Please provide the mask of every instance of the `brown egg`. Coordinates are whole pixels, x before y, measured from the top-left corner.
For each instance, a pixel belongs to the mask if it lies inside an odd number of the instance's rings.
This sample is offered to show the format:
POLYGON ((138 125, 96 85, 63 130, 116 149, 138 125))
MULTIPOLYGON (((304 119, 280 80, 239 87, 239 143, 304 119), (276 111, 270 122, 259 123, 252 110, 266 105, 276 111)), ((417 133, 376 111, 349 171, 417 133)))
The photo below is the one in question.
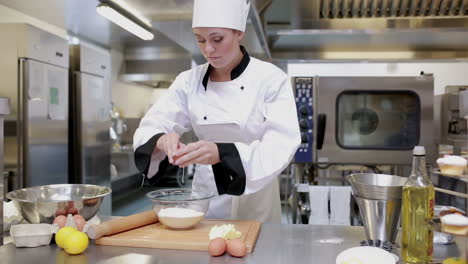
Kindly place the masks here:
POLYGON ((80 215, 77 214, 73 216, 74 220, 78 230, 81 231, 82 231, 84 226, 86 223, 85 219, 80 215))
POLYGON ((212 240, 211 240, 208 246, 208 252, 209 252, 211 256, 219 256, 224 254, 226 250, 227 245, 225 239, 221 238, 216 238, 212 240))
POLYGON ((60 209, 56 209, 55 214, 55 216, 61 215, 66 216, 67 214, 67 208, 58 208, 60 209))
POLYGON ((242 239, 233 239, 227 241, 227 251, 231 256, 238 257, 244 257, 247 253, 247 249, 245 243, 242 239))
POLYGON ((75 215, 78 214, 78 209, 74 207, 69 207, 67 211, 68 215, 69 214, 75 215))
POLYGON ((75 206, 75 202, 73 201, 69 201, 67 204, 67 213, 70 214, 75 215, 79 213, 77 208, 75 206))
POLYGON ((63 215, 58 215, 54 220, 54 222, 53 223, 58 225, 61 228, 65 226, 66 222, 66 217, 63 215))

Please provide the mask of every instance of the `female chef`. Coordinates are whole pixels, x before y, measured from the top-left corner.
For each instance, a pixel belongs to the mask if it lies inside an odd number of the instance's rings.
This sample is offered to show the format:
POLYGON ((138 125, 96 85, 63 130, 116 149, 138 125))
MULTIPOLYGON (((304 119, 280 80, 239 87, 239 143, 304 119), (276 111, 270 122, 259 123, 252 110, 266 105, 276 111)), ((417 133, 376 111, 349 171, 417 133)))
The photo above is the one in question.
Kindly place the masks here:
POLYGON ((246 219, 272 223, 281 223, 281 213, 278 176, 287 166, 301 142, 294 97, 289 77, 274 65, 251 57, 240 43, 244 35, 249 6, 244 0, 195 0, 193 14, 193 31, 201 51, 208 63, 195 67, 190 70, 180 73, 165 95, 145 114, 134 136, 135 161, 139 170, 151 179, 157 172, 160 162, 166 158, 170 163, 181 167, 196 164, 195 176, 192 185, 193 191, 203 191, 217 194, 211 201, 206 217, 214 219, 246 219), (179 140, 180 135, 192 129, 200 141, 184 145, 179 140))

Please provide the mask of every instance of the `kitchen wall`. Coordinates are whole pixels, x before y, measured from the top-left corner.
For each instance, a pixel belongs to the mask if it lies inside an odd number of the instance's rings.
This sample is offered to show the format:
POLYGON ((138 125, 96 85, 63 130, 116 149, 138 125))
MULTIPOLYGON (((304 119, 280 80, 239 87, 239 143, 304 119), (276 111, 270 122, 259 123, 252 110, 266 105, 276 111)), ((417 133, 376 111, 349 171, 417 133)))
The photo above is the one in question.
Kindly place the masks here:
POLYGON ((123 71, 123 52, 114 49, 109 52, 111 52, 111 62, 112 74, 111 79, 112 95, 112 99, 117 109, 124 118, 141 118, 146 111, 147 111, 153 100, 153 93, 155 89, 130 83, 122 82, 119 79, 119 73, 123 71))
MULTIPOLYGON (((51 21, 44 21, 37 18, 18 11, 16 10, 0 4, 0 23, 28 23, 33 25, 44 30, 59 36, 63 38, 67 38, 67 32, 65 29, 65 22, 61 23, 59 18, 51 17, 51 21), (53 24, 50 22, 61 24, 63 26, 61 27, 53 24)), ((43 5, 42 1, 32 1, 31 2, 34 6, 34 3, 39 4, 39 2, 43 5)))
POLYGON ((387 63, 348 63, 344 62, 336 63, 297 63, 289 64, 287 72, 291 76, 377 76, 415 76, 419 75, 421 71, 434 74, 434 91, 436 95, 444 93, 445 86, 450 85, 468 85, 468 62, 464 61, 456 62, 409 62, 387 63))

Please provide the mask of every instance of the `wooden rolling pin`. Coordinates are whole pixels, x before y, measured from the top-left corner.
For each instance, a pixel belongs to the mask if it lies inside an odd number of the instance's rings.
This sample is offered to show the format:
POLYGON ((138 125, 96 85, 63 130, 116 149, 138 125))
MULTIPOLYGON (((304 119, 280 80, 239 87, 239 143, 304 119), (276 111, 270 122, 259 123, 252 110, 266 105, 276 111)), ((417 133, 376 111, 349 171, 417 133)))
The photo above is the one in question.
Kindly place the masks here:
POLYGON ((97 239, 101 237, 110 235, 129 230, 150 224, 157 222, 158 218, 155 212, 152 210, 124 217, 104 222, 98 225, 92 225, 88 227, 87 233, 89 238, 93 239, 97 239))

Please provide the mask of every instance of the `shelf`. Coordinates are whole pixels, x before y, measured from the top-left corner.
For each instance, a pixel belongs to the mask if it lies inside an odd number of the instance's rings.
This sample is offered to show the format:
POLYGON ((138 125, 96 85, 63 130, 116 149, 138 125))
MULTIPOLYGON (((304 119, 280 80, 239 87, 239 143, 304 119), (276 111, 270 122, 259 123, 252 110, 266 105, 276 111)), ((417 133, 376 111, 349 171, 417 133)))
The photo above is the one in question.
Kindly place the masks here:
POLYGON ((452 195, 461 197, 467 199, 468 199, 468 194, 466 194, 462 193, 449 190, 444 189, 442 188, 434 187, 434 189, 435 191, 444 193, 452 195))
POLYGON ((456 176, 454 175, 442 174, 439 169, 436 169, 432 171, 432 173, 447 177, 454 178, 465 182, 468 183, 468 175, 456 176))
MULTIPOLYGON (((434 169, 436 170, 432 170, 432 173, 446 177, 454 178, 464 182, 467 183, 467 187, 468 185, 468 175, 456 176, 454 175, 442 174, 439 169, 434 169)), ((462 197, 466 199, 468 199, 468 194, 461 193, 436 187, 434 189, 439 192, 445 193, 456 196, 462 197)))

